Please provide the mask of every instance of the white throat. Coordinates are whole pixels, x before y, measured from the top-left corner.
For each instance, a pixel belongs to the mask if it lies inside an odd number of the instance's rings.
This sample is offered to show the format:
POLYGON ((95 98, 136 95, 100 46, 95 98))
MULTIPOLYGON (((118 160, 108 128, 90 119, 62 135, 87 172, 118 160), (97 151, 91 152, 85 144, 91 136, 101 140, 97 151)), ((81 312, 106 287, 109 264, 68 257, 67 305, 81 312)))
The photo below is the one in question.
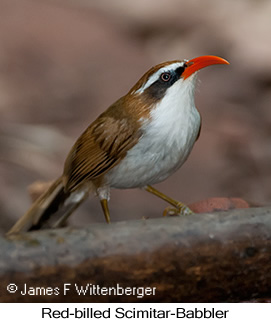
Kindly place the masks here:
POLYGON ((185 146, 187 141, 189 141, 192 134, 192 138, 195 130, 197 133, 199 129, 200 117, 198 112, 195 107, 194 98, 194 94, 196 78, 195 74, 185 80, 181 79, 174 83, 167 91, 163 98, 152 111, 151 114, 150 130, 153 134, 151 135, 167 138, 168 143, 175 143, 181 147, 185 146))
POLYGON ((194 92, 196 77, 197 76, 193 75, 185 80, 181 79, 174 83, 167 91, 165 95, 156 105, 153 109, 148 120, 142 120, 142 126, 143 134, 139 141, 133 148, 129 150, 125 158, 106 175, 109 186, 117 188, 126 188, 141 187, 154 184, 164 180, 178 169, 186 160, 197 138, 200 127, 200 115, 194 104, 194 92))

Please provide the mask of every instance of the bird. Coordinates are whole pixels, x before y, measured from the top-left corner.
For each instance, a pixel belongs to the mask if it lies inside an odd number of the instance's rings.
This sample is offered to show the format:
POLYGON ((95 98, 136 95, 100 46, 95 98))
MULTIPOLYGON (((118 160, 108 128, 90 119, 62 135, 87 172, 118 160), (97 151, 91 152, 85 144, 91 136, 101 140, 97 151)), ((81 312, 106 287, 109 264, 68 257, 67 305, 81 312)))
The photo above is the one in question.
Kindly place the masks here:
POLYGON ((63 173, 33 204, 30 208, 14 225, 7 234, 12 234, 46 228, 56 228, 62 226, 68 217, 91 193, 99 198, 106 221, 110 223, 110 214, 108 204, 111 188, 121 189, 141 188, 163 199, 176 208, 182 214, 189 214, 193 212, 182 202, 177 201, 157 190, 152 185, 163 181, 178 170, 187 159, 195 143, 199 137, 201 128, 201 116, 195 105, 194 95, 198 71, 208 66, 218 64, 230 64, 227 60, 217 56, 205 55, 188 60, 184 59, 163 62, 149 69, 128 92, 97 117, 78 138, 72 147, 65 161, 63 173))

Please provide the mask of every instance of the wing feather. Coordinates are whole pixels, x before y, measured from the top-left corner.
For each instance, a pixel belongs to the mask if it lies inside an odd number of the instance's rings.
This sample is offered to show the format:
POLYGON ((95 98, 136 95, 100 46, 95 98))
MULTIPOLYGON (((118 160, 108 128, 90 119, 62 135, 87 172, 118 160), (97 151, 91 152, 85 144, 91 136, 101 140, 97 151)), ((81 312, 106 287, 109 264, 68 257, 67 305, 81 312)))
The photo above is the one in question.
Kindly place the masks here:
POLYGON ((96 179, 105 174, 125 157, 127 151, 137 143, 141 134, 139 130, 132 121, 127 118, 116 118, 113 116, 107 116, 101 115, 94 123, 90 125, 82 135, 78 139, 72 148, 67 158, 64 169, 64 177, 66 178, 65 189, 71 191, 75 189, 86 181, 96 179))

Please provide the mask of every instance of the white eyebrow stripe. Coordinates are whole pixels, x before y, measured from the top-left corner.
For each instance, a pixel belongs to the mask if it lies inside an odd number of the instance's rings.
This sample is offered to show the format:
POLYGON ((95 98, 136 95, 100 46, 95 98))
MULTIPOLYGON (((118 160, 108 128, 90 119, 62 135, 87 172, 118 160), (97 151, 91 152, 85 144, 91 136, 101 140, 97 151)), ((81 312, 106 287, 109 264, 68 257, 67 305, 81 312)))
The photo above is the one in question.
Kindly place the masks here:
POLYGON ((160 75, 164 72, 177 69, 178 67, 182 67, 184 65, 185 61, 184 62, 180 62, 174 63, 171 64, 161 68, 152 75, 149 78, 145 84, 134 93, 142 94, 145 90, 146 89, 159 79, 160 75))

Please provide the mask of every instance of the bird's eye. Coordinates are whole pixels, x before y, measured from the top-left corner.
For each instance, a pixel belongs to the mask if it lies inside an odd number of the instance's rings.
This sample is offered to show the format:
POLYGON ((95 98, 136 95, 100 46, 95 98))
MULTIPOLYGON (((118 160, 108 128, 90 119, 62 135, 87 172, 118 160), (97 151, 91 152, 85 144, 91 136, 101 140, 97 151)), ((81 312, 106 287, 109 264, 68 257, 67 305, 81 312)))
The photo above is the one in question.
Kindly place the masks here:
POLYGON ((161 74, 160 79, 164 82, 168 82, 171 78, 171 74, 169 72, 165 72, 161 74))

